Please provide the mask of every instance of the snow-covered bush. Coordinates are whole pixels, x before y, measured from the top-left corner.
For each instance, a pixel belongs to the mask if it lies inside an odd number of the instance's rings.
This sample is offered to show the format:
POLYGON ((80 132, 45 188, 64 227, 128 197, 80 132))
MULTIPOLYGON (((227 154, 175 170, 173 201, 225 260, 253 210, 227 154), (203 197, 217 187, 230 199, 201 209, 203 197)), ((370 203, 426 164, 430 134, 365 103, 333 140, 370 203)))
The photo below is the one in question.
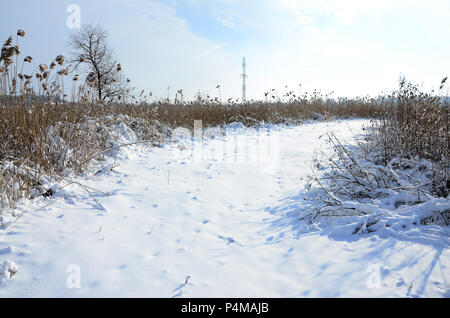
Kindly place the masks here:
MULTIPOLYGON (((433 165, 433 191, 437 196, 447 197, 450 189, 450 180, 448 172, 450 153, 450 114, 448 106, 439 96, 421 92, 418 87, 402 79, 400 83, 400 89, 392 93, 383 105, 384 109, 373 123, 374 128, 369 136, 368 150, 377 154, 375 161, 387 165, 393 158, 416 159, 428 159, 433 165)), ((443 79, 441 86, 445 83, 446 79, 443 79)))
POLYGON ((437 176, 436 165, 426 159, 408 159, 397 157, 391 160, 385 165, 378 161, 378 155, 374 152, 368 152, 366 148, 361 145, 343 145, 331 132, 328 137, 333 149, 333 154, 318 153, 314 161, 314 177, 309 185, 311 198, 321 201, 315 210, 301 216, 305 219, 312 220, 322 217, 357 216, 369 215, 381 210, 399 210, 409 206, 419 206, 431 200, 435 199, 442 204, 433 211, 422 209, 420 215, 415 215, 420 218, 415 220, 418 224, 430 223, 433 216, 435 224, 448 225, 450 220, 450 205, 447 198, 440 198, 435 186, 437 176))
POLYGON ((320 152, 315 156, 313 169, 314 175, 311 182, 307 184, 308 198, 316 203, 312 205, 310 210, 301 212, 300 219, 311 224, 322 224, 331 220, 350 233, 367 233, 377 231, 407 231, 417 227, 429 225, 448 227, 450 223, 450 205, 449 196, 450 184, 448 110, 445 106, 440 104, 440 99, 420 92, 415 85, 407 84, 403 80, 400 84, 400 90, 395 92, 384 102, 385 108, 378 118, 372 121, 372 127, 367 127, 365 135, 355 137, 355 145, 345 145, 332 133, 327 134, 332 153, 320 152))
MULTIPOLYGON (((17 202, 23 198, 33 199, 38 196, 47 194, 52 184, 65 177, 84 172, 88 169, 93 161, 100 161, 107 155, 113 155, 114 151, 106 151, 110 149, 117 149, 120 145, 144 140, 155 140, 155 143, 164 137, 158 130, 156 126, 140 118, 133 118, 124 114, 103 116, 99 114, 93 117, 78 118, 75 122, 65 121, 52 121, 53 117, 60 118, 52 114, 47 114, 44 118, 49 125, 36 126, 23 136, 11 134, 2 136, 3 143, 0 147, 0 217, 0 227, 6 223, 7 214, 14 216, 14 209, 17 202)), ((18 116, 28 122, 33 122, 34 117, 29 118, 18 116)), ((0 128, 7 129, 6 123, 0 120, 0 128)), ((46 105, 40 105, 44 108, 52 106, 46 105)), ((63 114, 65 110, 60 110, 63 114)))

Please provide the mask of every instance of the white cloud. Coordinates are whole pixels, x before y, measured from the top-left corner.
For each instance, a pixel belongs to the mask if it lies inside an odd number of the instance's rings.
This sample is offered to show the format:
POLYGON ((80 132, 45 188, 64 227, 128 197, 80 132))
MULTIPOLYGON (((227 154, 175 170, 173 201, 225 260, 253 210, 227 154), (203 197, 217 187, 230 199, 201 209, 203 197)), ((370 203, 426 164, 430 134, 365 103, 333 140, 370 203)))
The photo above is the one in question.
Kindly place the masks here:
POLYGON ((274 0, 171 0, 175 3, 180 3, 187 4, 197 9, 205 12, 223 26, 232 29, 242 29, 265 30, 269 29, 279 18, 276 3, 274 0))
POLYGON ((304 90, 319 88, 328 91, 333 91, 342 96, 352 96, 369 93, 375 95, 381 91, 394 88, 399 74, 412 75, 412 80, 425 81, 440 77, 449 64, 444 58, 449 47, 442 44, 440 53, 432 53, 432 45, 418 45, 408 30, 412 26, 428 36, 424 41, 448 34, 448 22, 436 17, 443 17, 445 5, 429 8, 418 2, 409 2, 411 11, 404 11, 405 0, 393 3, 385 0, 374 2, 347 0, 242 0, 188 0, 195 10, 200 10, 216 20, 220 24, 235 31, 244 31, 247 41, 238 45, 232 41, 227 46, 214 38, 206 39, 192 32, 187 21, 177 16, 176 5, 180 0, 172 0, 172 6, 154 1, 132 0, 131 10, 125 10, 109 24, 124 66, 140 88, 149 88, 162 97, 167 97, 167 85, 172 86, 172 96, 175 89, 183 88, 187 97, 192 98, 199 89, 207 91, 214 97, 216 84, 222 84, 222 96, 240 96, 240 61, 243 54, 247 57, 248 71, 248 96, 262 99, 265 89, 276 88, 283 93, 285 84, 296 91, 300 82, 304 90), (400 22, 386 35, 385 15, 398 16, 400 22), (359 23, 362 32, 348 32, 346 26, 352 26, 359 23), (423 11, 426 15, 419 26, 414 18, 423 11), (409 46, 420 50, 404 50, 409 46), (405 42, 396 41, 400 36, 405 42), (439 25, 438 33, 433 30, 439 25))
POLYGON ((167 86, 171 86, 171 96, 173 99, 175 90, 183 89, 187 98, 193 98, 199 89, 205 90, 215 87, 222 80, 220 70, 230 67, 228 55, 225 49, 227 45, 206 39, 192 33, 185 20, 178 17, 174 8, 156 1, 133 0, 113 8, 121 13, 120 15, 105 19, 105 25, 109 32, 112 43, 126 73, 131 79, 137 90, 145 89, 160 97, 166 98, 168 94, 167 86))
POLYGON ((277 3, 280 9, 295 16, 298 23, 302 25, 308 25, 315 24, 318 18, 324 15, 332 15, 337 23, 347 25, 354 25, 358 23, 360 17, 366 14, 372 14, 388 8, 397 5, 398 1, 382 0, 372 1, 350 0, 277 0, 277 3), (392 4, 396 2, 397 4, 392 4))

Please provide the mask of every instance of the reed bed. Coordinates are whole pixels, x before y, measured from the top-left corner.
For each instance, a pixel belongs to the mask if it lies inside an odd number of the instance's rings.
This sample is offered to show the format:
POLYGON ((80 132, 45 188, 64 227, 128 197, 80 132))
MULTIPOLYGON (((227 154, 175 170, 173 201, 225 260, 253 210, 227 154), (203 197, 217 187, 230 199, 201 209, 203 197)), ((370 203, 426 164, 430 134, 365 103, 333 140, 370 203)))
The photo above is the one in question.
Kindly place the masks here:
MULTIPOLYGON (((301 215, 301 219, 311 222, 319 222, 325 218, 350 218, 349 222, 359 224, 354 233, 366 233, 378 230, 385 230, 395 223, 402 229, 422 225, 435 225, 446 226, 450 225, 450 212, 448 201, 450 190, 450 168, 449 153, 450 149, 449 108, 448 97, 420 91, 418 86, 401 79, 399 89, 382 99, 382 109, 374 119, 364 135, 357 137, 354 145, 345 145, 332 133, 328 135, 332 153, 319 152, 314 159, 313 177, 309 187, 310 198, 319 202, 313 209, 301 215)), ((441 81, 440 93, 443 88, 447 78, 441 81)))
MULTIPOLYGON (((46 63, 34 63, 32 56, 23 56, 20 50, 20 42, 27 34, 22 30, 18 30, 15 41, 11 36, 2 45, 0 61, 0 206, 2 210, 14 208, 15 202, 23 198, 30 199, 47 192, 48 180, 71 174, 82 173, 90 165, 93 154, 112 148, 118 127, 124 122, 140 140, 155 140, 162 142, 169 137, 171 129, 178 127, 193 129, 194 120, 202 120, 203 126, 223 126, 233 122, 240 122, 247 126, 256 126, 263 122, 275 124, 299 124, 306 120, 344 118, 379 118, 378 140, 384 140, 384 161, 389 160, 399 148, 412 155, 429 155, 435 159, 440 156, 448 160, 448 139, 442 140, 440 130, 443 124, 441 112, 436 113, 437 105, 427 101, 425 112, 420 112, 421 103, 415 102, 414 111, 405 117, 401 115, 406 104, 393 105, 390 98, 377 98, 333 99, 317 94, 298 96, 288 94, 284 100, 241 103, 231 100, 221 103, 219 98, 199 98, 194 101, 164 100, 149 103, 144 93, 120 96, 107 102, 98 100, 98 95, 95 88, 96 76, 92 73, 80 75, 64 55, 56 55, 55 59, 46 63), (412 129, 416 124, 424 126, 419 130, 412 129), (405 134, 409 137, 408 141, 400 137, 405 134), (390 112, 393 106, 398 110, 394 113, 390 112), (435 114, 428 116, 430 110, 435 114)), ((122 72, 122 66, 118 64, 115 71, 122 72)), ((74 61, 78 65, 86 60, 74 61)))

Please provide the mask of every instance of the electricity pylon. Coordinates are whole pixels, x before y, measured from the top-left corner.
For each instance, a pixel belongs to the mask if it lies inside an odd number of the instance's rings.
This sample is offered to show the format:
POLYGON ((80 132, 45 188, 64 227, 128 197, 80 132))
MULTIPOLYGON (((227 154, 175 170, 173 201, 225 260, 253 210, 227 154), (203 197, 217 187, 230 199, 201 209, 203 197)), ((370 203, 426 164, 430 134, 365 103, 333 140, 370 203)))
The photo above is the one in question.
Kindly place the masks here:
POLYGON ((243 64, 242 65, 243 69, 243 73, 241 74, 242 80, 243 78, 242 89, 242 102, 245 103, 246 101, 246 80, 248 76, 246 74, 246 61, 244 56, 243 60, 243 64))

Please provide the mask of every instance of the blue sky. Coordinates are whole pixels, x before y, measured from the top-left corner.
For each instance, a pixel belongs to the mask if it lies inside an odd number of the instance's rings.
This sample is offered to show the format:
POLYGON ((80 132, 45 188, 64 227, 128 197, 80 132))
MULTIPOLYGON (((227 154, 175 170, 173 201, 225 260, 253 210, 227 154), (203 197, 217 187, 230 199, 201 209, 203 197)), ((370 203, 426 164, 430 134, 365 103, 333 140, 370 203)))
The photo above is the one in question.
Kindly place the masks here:
POLYGON ((418 1, 414 0, 378 1, 332 0, 129 0, 62 1, 58 0, 28 1, 18 0, 2 4, 5 13, 0 20, 0 39, 5 39, 20 27, 28 33, 21 41, 21 52, 34 57, 36 63, 51 61, 57 54, 69 54, 66 44, 73 29, 66 27, 67 6, 72 3, 80 5, 82 23, 102 24, 109 31, 110 41, 126 73, 138 91, 145 89, 160 97, 167 97, 169 85, 172 97, 176 89, 184 89, 187 98, 191 98, 200 90, 213 96, 217 95, 216 85, 221 84, 223 97, 241 97, 241 82, 240 78, 242 57, 246 56, 248 67, 248 94, 250 98, 262 98, 264 91, 275 87, 281 94, 287 85, 290 91, 321 89, 324 93, 334 91, 336 96, 374 95, 395 88, 399 75, 404 75, 428 89, 437 87, 442 78, 450 73, 450 1, 442 0, 418 1))

